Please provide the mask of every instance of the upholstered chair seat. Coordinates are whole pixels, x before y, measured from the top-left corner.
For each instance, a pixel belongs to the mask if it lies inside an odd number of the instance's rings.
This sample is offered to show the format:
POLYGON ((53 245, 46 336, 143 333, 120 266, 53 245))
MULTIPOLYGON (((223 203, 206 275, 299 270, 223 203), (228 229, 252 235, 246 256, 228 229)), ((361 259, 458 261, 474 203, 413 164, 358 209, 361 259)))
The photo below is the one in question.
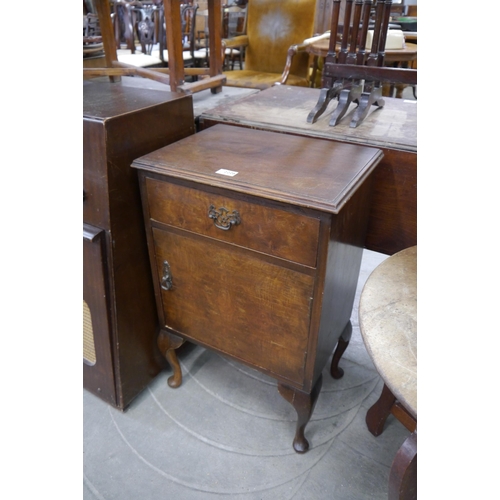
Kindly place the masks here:
MULTIPOLYGON (((227 86, 241 87, 246 88, 255 88, 263 90, 272 86, 280 82, 282 75, 277 73, 263 73, 258 71, 246 70, 236 70, 228 73, 227 72, 228 78, 227 86), (234 77, 230 74, 237 73, 234 77)), ((299 86, 305 87, 308 86, 308 82, 307 78, 294 75, 289 75, 286 81, 286 85, 299 86)))
POLYGON ((117 57, 119 62, 137 67, 154 67, 163 65, 162 61, 158 55, 153 54, 149 55, 136 51, 133 53, 128 49, 117 49, 117 57))

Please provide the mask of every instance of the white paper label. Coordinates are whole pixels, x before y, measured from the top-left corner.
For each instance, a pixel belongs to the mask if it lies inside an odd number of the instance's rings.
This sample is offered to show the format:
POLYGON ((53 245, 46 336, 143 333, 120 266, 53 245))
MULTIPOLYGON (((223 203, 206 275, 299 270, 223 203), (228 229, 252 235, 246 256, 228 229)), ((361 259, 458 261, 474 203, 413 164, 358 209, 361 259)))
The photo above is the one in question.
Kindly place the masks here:
POLYGON ((214 173, 228 176, 234 176, 238 174, 238 172, 225 169, 220 169, 214 173))

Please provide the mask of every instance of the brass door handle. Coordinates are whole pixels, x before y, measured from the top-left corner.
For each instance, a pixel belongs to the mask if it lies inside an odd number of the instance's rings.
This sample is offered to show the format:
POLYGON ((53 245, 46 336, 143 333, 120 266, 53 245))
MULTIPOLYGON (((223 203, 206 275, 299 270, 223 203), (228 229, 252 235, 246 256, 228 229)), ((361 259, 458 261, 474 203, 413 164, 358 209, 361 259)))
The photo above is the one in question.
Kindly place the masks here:
POLYGON ((163 275, 161 281, 161 287, 162 289, 167 291, 171 290, 171 289, 173 285, 172 281, 172 277, 169 263, 165 260, 163 263, 163 275))
POLYGON ((222 207, 216 210, 214 205, 210 205, 208 212, 208 217, 214 220, 214 223, 216 227, 222 230, 229 230, 233 225, 237 225, 241 223, 241 218, 239 212, 234 209, 231 213, 227 208, 222 207))

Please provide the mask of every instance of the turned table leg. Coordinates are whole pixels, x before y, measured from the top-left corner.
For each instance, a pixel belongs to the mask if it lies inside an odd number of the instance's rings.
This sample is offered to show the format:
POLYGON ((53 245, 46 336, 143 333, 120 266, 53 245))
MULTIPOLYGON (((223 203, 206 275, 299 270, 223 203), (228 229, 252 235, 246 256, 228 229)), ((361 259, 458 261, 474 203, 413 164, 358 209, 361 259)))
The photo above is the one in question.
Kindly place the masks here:
POLYGON ((298 453, 305 453, 309 448, 309 443, 304 435, 305 428, 310 419, 322 385, 322 377, 321 374, 313 388, 311 393, 306 393, 279 383, 278 386, 278 390, 281 396, 291 404, 296 410, 298 417, 296 432, 293 443, 294 450, 298 453))
POLYGON ((352 332, 352 325, 350 320, 346 326, 340 337, 335 351, 333 356, 331 365, 330 370, 331 376, 335 379, 339 379, 343 377, 344 373, 343 369, 338 366, 341 358, 346 349, 349 344, 351 338, 352 332))
POLYGON ((184 343, 184 339, 172 333, 160 330, 157 340, 158 346, 161 352, 168 362, 173 371, 173 375, 168 378, 168 385, 173 388, 176 388, 180 386, 182 382, 182 373, 179 361, 174 350, 178 348, 184 343))

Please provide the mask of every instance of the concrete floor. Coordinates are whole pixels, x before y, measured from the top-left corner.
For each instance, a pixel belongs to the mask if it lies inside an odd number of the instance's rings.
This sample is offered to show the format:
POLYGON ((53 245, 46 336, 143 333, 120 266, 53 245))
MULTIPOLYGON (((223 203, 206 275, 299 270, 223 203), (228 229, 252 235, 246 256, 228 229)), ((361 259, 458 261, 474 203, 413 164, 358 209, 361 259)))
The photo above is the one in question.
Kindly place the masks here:
POLYGON ((323 375, 323 387, 305 434, 312 448, 304 455, 295 454, 292 447, 296 418, 295 410, 278 394, 274 379, 197 346, 188 346, 180 355, 184 377, 182 387, 173 390, 167 386, 168 371, 161 373, 124 413, 112 408, 85 390, 83 396, 84 500, 162 500, 169 499, 190 500, 224 498, 247 500, 334 500, 386 499, 390 466, 397 450, 410 433, 391 415, 383 433, 377 438, 368 432, 365 422, 366 410, 377 400, 382 388, 382 382, 365 349, 358 326, 358 306, 361 289, 369 274, 387 256, 365 250, 352 317, 353 337, 341 363, 346 375, 340 380, 332 379, 326 366, 323 375))

